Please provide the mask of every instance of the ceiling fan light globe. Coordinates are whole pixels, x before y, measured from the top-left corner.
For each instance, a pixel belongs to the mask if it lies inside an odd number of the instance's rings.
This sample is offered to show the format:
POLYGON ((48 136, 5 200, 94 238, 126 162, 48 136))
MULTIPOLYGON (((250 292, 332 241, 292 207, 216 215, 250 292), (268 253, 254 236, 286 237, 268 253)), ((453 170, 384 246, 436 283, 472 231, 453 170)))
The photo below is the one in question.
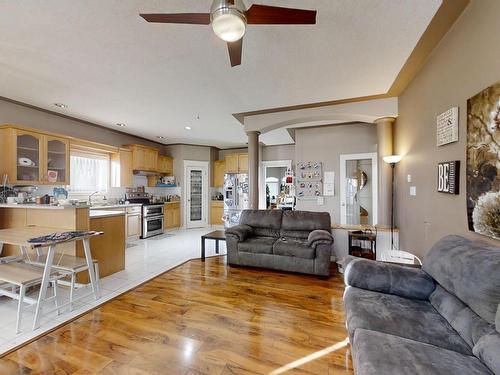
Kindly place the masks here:
POLYGON ((243 37, 245 33, 246 29, 246 21, 244 17, 241 13, 234 9, 229 9, 221 9, 212 14, 212 27, 215 34, 221 39, 227 42, 233 42, 237 41, 243 37))

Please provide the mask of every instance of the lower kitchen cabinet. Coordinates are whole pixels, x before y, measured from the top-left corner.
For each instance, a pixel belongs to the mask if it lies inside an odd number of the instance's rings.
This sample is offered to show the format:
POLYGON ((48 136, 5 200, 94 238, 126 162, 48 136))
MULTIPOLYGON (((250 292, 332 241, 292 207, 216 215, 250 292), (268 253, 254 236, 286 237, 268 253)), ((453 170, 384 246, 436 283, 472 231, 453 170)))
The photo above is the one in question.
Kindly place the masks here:
POLYGON ((177 228, 181 226, 180 213, 180 202, 170 202, 165 204, 164 209, 164 228, 166 229, 177 228))
POLYGON ((223 225, 224 223, 222 220, 223 213, 224 209, 223 205, 223 201, 212 201, 211 203, 210 218, 210 224, 213 225, 223 225))
POLYGON ((127 240, 130 239, 136 239, 140 237, 141 233, 141 207, 129 207, 126 211, 126 236, 127 240))

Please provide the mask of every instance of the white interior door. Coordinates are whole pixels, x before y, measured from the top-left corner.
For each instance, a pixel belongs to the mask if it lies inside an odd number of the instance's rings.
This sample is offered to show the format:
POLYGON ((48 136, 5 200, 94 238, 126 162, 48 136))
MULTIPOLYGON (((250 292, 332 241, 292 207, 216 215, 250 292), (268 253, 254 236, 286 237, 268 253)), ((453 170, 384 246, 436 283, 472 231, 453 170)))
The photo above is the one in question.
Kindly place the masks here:
POLYGON ((184 191, 185 203, 185 224, 186 228, 196 228, 208 226, 208 162, 185 161, 185 187, 184 191))

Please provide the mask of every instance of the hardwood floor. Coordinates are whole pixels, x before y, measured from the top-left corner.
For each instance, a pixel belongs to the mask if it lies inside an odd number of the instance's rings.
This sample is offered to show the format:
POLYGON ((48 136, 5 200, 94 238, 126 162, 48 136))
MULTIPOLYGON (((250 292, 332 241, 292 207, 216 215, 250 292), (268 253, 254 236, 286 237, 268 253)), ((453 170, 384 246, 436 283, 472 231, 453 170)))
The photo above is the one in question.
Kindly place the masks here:
POLYGON ((313 374, 353 374, 342 303, 343 285, 341 276, 335 275, 328 280, 320 280, 314 277, 289 274, 256 269, 226 267, 224 257, 212 257, 204 263, 198 260, 190 261, 103 305, 99 308, 15 351, 0 359, 0 374, 183 374, 188 375, 313 374))

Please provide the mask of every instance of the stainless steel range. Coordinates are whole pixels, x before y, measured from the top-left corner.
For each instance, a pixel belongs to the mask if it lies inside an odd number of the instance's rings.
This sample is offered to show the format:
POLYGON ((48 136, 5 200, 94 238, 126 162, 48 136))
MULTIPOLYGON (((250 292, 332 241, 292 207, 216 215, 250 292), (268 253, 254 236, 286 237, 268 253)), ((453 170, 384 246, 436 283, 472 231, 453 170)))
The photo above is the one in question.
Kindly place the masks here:
POLYGON ((142 225, 141 238, 146 238, 161 234, 164 232, 164 203, 150 203, 150 197, 148 193, 142 192, 130 192, 126 194, 126 200, 132 203, 138 203, 142 204, 142 225))

